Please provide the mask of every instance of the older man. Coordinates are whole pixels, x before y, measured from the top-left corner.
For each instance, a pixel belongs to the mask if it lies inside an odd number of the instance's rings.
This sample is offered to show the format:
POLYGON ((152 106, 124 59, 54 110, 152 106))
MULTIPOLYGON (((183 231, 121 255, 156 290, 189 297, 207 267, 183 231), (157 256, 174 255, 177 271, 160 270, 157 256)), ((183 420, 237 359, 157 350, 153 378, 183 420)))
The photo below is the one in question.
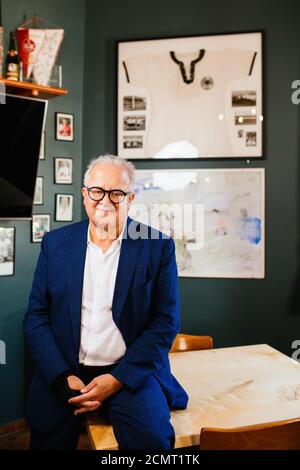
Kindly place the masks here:
POLYGON ((135 195, 132 191, 134 176, 134 166, 126 160, 111 156, 101 156, 91 162, 86 172, 82 192, 88 219, 53 231, 44 235, 24 322, 24 332, 37 368, 29 393, 27 418, 31 426, 31 449, 76 449, 81 420, 85 413, 96 410, 111 422, 120 449, 172 449, 174 445, 174 431, 170 421, 170 409, 184 409, 189 397, 171 373, 168 354, 179 328, 178 282, 173 240, 157 231, 128 217, 128 212, 135 195))

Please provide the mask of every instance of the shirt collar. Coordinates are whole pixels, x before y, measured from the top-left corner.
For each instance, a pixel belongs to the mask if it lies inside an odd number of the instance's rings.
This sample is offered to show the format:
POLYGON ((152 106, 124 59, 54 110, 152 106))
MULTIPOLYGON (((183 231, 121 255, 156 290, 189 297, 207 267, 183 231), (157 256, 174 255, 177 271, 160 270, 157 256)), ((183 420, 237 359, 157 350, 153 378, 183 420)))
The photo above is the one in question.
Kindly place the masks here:
MULTIPOLYGON (((121 245, 122 240, 124 232, 126 225, 127 222, 125 221, 123 228, 119 235, 117 239, 113 240, 112 244, 115 245, 121 245)), ((91 239, 90 232, 90 223, 88 226, 88 232, 87 243, 89 246, 92 242, 93 243, 91 239)))

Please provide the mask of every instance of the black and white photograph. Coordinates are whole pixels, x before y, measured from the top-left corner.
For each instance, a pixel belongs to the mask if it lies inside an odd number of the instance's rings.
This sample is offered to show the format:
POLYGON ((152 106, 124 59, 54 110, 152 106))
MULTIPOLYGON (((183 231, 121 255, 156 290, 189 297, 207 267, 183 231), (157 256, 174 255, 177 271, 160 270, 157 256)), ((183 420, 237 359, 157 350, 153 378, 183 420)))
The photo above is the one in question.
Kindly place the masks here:
POLYGON ((37 243, 41 242, 43 237, 45 233, 50 231, 50 214, 36 214, 32 215, 32 241, 33 243, 37 243))
POLYGON ((14 268, 15 246, 15 227, 0 227, 0 276, 10 276, 14 274, 14 268))
POLYGON ((43 131, 41 137, 41 142, 40 146, 39 159, 41 160, 45 160, 46 146, 46 142, 45 144, 46 139, 46 135, 45 131, 43 131))
POLYGON ((74 139, 74 115, 69 113, 65 113, 57 112, 59 113, 55 113, 55 136, 56 140, 69 141, 73 141, 74 139))
POLYGON ((57 184, 72 184, 73 182, 73 162, 72 158, 56 157, 54 159, 54 183, 57 184))
POLYGON ((38 176, 36 179, 35 191, 34 196, 34 205, 43 205, 44 201, 43 196, 44 191, 43 184, 43 176, 38 176))
POLYGON ((143 146, 143 136, 139 136, 135 135, 136 136, 131 136, 125 135, 124 137, 123 144, 123 148, 126 149, 131 149, 142 148, 143 146))
POLYGON ((256 132, 247 132, 246 135, 246 146, 256 146, 257 143, 256 138, 256 132))
POLYGON ((123 99, 123 110, 126 111, 137 111, 146 110, 146 98, 141 96, 125 96, 123 99))
POLYGON ((256 125, 257 121, 256 115, 252 114, 241 114, 241 113, 235 115, 235 121, 234 119, 235 125, 256 125))
POLYGON ((251 32, 202 36, 124 41, 118 42, 118 152, 125 158, 135 159, 196 158, 223 158, 262 157, 263 120, 262 115, 263 86, 262 81, 262 32, 251 32), (250 124, 254 126, 257 137, 257 146, 246 146, 237 135, 235 127, 236 112, 239 107, 249 115, 253 113, 250 124), (141 126, 141 121, 136 121, 137 113, 130 97, 145 96, 146 109, 142 112, 145 116, 145 126, 141 126), (130 145, 126 136, 130 130, 140 132, 143 139, 143 145, 130 145), (132 116, 127 119, 130 109, 132 116))
POLYGON ((67 194, 56 194, 55 197, 55 221, 64 221, 68 222, 73 220, 73 195, 67 194))
POLYGON ((235 107, 244 107, 249 106, 253 107, 256 106, 256 91, 233 91, 232 94, 232 106, 235 107))
POLYGON ((123 127, 125 131, 144 131, 145 129, 145 115, 135 115, 131 116, 124 116, 124 127, 123 127))

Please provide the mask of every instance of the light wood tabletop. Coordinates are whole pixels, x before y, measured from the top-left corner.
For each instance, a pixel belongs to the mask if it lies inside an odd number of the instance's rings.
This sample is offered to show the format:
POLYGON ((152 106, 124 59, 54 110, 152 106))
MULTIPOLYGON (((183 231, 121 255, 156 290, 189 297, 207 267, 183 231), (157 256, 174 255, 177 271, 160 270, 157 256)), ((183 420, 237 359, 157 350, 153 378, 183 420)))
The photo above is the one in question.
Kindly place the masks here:
MULTIPOLYGON (((169 354, 172 372, 187 392, 189 396, 189 402, 186 410, 171 411, 171 421, 174 427, 176 438, 175 448, 198 445, 200 441, 200 430, 204 427, 230 428, 277 421, 300 417, 300 364, 294 360, 266 344, 175 353, 169 354)), ((118 450, 112 427, 102 419, 94 415, 87 418, 87 426, 92 445, 96 450, 118 450)))

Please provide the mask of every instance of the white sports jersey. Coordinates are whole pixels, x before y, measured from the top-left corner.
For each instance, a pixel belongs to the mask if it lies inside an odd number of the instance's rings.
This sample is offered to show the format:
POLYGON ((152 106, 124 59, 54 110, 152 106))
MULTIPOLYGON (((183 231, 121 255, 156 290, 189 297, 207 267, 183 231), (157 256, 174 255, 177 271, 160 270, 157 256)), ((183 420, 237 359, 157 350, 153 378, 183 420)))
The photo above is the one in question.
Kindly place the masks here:
POLYGON ((160 54, 148 54, 128 58, 124 63, 127 79, 131 85, 147 88, 150 96, 151 106, 150 124, 147 129, 147 134, 145 144, 145 156, 153 157, 167 145, 179 141, 187 141, 198 149, 198 156, 229 156, 233 154, 233 148, 228 130, 228 122, 226 118, 226 107, 225 98, 228 85, 237 80, 250 75, 255 57, 255 51, 230 49, 218 50, 206 50, 202 49, 191 53, 168 52, 160 54))

